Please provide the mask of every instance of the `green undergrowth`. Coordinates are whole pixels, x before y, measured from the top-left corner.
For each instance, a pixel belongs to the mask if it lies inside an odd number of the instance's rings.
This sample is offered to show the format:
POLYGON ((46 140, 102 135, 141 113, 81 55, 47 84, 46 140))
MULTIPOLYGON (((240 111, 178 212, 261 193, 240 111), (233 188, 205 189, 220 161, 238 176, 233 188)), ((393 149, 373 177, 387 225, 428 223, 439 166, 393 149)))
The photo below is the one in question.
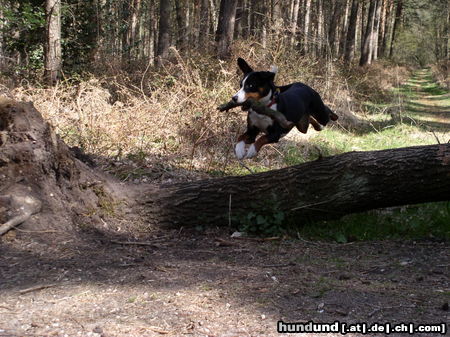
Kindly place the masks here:
POLYGON ((390 239, 425 239, 450 240, 450 202, 440 202, 410 206, 391 208, 356 214, 348 215, 339 220, 329 221, 324 221, 309 225, 302 226, 298 231, 298 235, 309 239, 334 241, 340 243, 345 243, 355 241, 390 239))

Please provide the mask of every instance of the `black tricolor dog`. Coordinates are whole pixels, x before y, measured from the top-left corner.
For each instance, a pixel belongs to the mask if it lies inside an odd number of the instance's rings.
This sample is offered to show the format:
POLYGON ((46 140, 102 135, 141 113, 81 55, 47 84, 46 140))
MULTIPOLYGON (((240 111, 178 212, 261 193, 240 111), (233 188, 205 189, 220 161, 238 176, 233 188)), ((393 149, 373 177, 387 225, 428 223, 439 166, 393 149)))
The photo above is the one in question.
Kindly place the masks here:
MULTIPOLYGON (((276 86, 273 81, 277 70, 255 72, 247 63, 244 59, 238 58, 237 62, 239 67, 243 72, 244 76, 240 84, 240 89, 232 98, 233 102, 242 103, 251 98, 262 102, 272 109, 280 111, 285 116, 287 120, 293 122, 301 132, 306 133, 310 122, 315 129, 319 131, 331 120, 335 120, 339 117, 325 105, 317 92, 305 84, 298 82, 283 86, 276 86)), ((284 128, 270 117, 257 113, 251 109, 248 111, 247 124, 247 131, 238 138, 238 142, 235 148, 236 155, 238 159, 255 157, 263 145, 278 142, 280 138, 286 135, 291 129, 284 128), (260 132, 265 133, 257 141, 256 138, 260 132), (247 151, 246 144, 251 144, 247 151)))

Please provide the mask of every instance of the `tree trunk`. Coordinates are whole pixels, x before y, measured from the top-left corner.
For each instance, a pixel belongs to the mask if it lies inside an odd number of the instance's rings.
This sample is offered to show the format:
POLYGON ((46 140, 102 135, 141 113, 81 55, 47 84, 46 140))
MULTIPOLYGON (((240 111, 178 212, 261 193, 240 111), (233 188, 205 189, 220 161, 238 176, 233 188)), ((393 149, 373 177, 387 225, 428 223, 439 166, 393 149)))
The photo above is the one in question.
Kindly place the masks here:
POLYGON ((150 223, 165 226, 226 225, 230 219, 244 218, 251 212, 258 214, 272 212, 295 217, 295 223, 299 225, 314 220, 338 218, 343 215, 372 209, 419 203, 450 200, 450 144, 444 144, 365 152, 351 152, 340 155, 322 158, 315 161, 274 171, 244 176, 219 178, 188 183, 175 184, 149 192, 142 199, 150 223))
POLYGON ((392 31, 392 35, 390 48, 389 57, 392 58, 394 50, 395 45, 395 41, 397 33, 397 31, 399 27, 403 9, 403 0, 398 0, 398 2, 396 10, 395 19, 392 31))
POLYGON ((367 25, 365 30, 363 43, 361 47, 361 56, 359 66, 363 66, 371 63, 372 40, 372 36, 374 28, 375 16, 376 14, 377 0, 371 0, 370 3, 367 21, 367 25))
POLYGON ((299 10, 300 0, 293 0, 292 5, 291 25, 291 37, 290 46, 295 47, 297 43, 296 33, 297 29, 298 19, 299 10))
POLYGON ((270 33, 273 34, 274 38, 278 40, 280 37, 282 30, 284 26, 284 20, 282 14, 281 1, 279 0, 271 0, 271 6, 270 13, 271 11, 270 29, 271 29, 270 33))
POLYGON ((125 29, 123 29, 122 38, 122 61, 127 62, 131 60, 132 56, 132 52, 136 46, 138 30, 138 24, 140 16, 140 10, 141 0, 128 0, 123 2, 122 14, 123 16, 123 22, 125 29))
POLYGON ((352 3, 350 18, 348 27, 345 47, 344 60, 346 64, 350 64, 354 56, 355 48, 356 30, 358 14, 359 4, 359 0, 353 0, 352 3))
POLYGON ((184 51, 187 47, 188 42, 188 38, 189 8, 188 4, 186 0, 176 0, 175 3, 176 12, 177 32, 178 39, 177 40, 177 46, 180 50, 184 51))
POLYGON ((338 43, 337 34, 340 20, 342 8, 342 0, 337 0, 335 4, 333 13, 331 19, 329 23, 328 37, 328 41, 332 55, 334 56, 336 55, 337 43, 338 43))
POLYGON ((339 46, 339 58, 343 58, 345 52, 347 39, 347 35, 349 23, 349 15, 352 4, 352 0, 345 0, 345 10, 343 16, 343 18, 340 30, 340 34, 339 41, 340 39, 339 46))
POLYGON ((380 28, 380 24, 382 5, 383 0, 378 0, 375 15, 374 24, 374 28, 372 33, 371 44, 371 60, 377 60, 378 58, 379 33, 380 28))
POLYGON ((383 32, 382 43, 380 51, 380 56, 385 56, 387 49, 388 38, 390 33, 390 31, 392 28, 390 23, 392 22, 391 17, 394 6, 393 0, 386 0, 386 11, 384 25, 385 26, 383 32))
POLYGON ((309 42, 310 36, 309 38, 310 30, 310 22, 311 4, 311 0, 305 0, 305 7, 304 12, 305 10, 304 23, 304 31, 303 48, 305 55, 308 54, 309 48, 309 42))
POLYGON ((161 65, 163 59, 168 58, 168 53, 170 42, 170 21, 171 5, 171 1, 167 0, 160 0, 160 8, 159 27, 159 31, 157 53, 157 61, 158 65, 161 65))
POLYGON ((230 49, 233 38, 235 19, 236 10, 237 6, 237 0, 221 0, 218 25, 216 33, 217 49, 218 57, 224 59, 222 58, 227 58, 230 54, 230 49))
POLYGON ((326 42, 324 38, 324 21, 323 4, 323 0, 318 0, 317 3, 317 22, 316 47, 315 49, 316 57, 321 56, 326 42))
POLYGON ((238 39, 243 36, 242 35, 243 29, 244 13, 244 9, 245 3, 244 5, 244 0, 238 0, 236 11, 235 21, 234 34, 234 39, 238 39))
POLYGON ((45 77, 49 85, 53 85, 58 81, 62 67, 61 38, 61 0, 46 0, 46 4, 45 8, 46 12, 46 40, 44 57, 45 59, 45 77))
POLYGON ((200 15, 199 22, 200 20, 199 35, 199 45, 205 47, 207 46, 208 37, 210 23, 209 4, 209 0, 201 0, 200 15))
POLYGON ((450 46, 449 45, 450 25, 450 2, 448 1, 447 0, 446 11, 446 17, 444 25, 444 31, 443 50, 443 58, 448 64, 450 54, 449 50, 450 46))
POLYGON ((0 71, 4 70, 3 69, 4 64, 6 64, 6 57, 7 57, 5 49, 5 39, 4 26, 3 28, 4 22, 4 17, 3 15, 4 5, 2 0, 0 3, 0 71))
POLYGON ((381 9, 381 13, 378 31, 378 40, 377 53, 378 57, 383 57, 384 55, 383 45, 383 41, 385 33, 386 24, 384 23, 386 22, 387 10, 388 5, 387 0, 382 0, 381 9))

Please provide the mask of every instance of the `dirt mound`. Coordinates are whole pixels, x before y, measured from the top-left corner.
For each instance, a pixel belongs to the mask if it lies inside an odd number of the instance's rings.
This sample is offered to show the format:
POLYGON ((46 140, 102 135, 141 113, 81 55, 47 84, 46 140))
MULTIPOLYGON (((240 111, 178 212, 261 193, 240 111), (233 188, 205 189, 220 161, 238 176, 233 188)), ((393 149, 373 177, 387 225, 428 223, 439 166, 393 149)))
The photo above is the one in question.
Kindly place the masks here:
POLYGON ((0 234, 21 223, 21 229, 41 231, 58 228, 58 230, 68 231, 99 222, 116 211, 116 206, 120 203, 113 187, 105 176, 93 170, 75 157, 73 153, 55 133, 50 124, 45 121, 31 103, 18 102, 0 97, 0 224, 0 234))

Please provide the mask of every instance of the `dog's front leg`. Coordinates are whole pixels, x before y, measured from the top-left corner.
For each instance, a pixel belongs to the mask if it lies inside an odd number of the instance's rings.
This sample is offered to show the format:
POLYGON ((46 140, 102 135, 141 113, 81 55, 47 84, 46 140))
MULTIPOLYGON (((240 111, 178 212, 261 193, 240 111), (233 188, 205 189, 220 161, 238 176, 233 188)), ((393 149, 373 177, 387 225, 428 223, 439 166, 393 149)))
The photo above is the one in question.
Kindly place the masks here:
POLYGON ((246 145, 255 143, 256 137, 260 131, 256 128, 252 126, 247 126, 247 130, 245 133, 238 137, 238 142, 235 147, 235 152, 237 159, 241 160, 242 159, 246 157, 247 153, 246 145))
POLYGON ((240 140, 242 136, 241 135, 238 139, 238 142, 235 147, 235 152, 237 159, 241 160, 242 159, 246 156, 245 140, 240 140))

